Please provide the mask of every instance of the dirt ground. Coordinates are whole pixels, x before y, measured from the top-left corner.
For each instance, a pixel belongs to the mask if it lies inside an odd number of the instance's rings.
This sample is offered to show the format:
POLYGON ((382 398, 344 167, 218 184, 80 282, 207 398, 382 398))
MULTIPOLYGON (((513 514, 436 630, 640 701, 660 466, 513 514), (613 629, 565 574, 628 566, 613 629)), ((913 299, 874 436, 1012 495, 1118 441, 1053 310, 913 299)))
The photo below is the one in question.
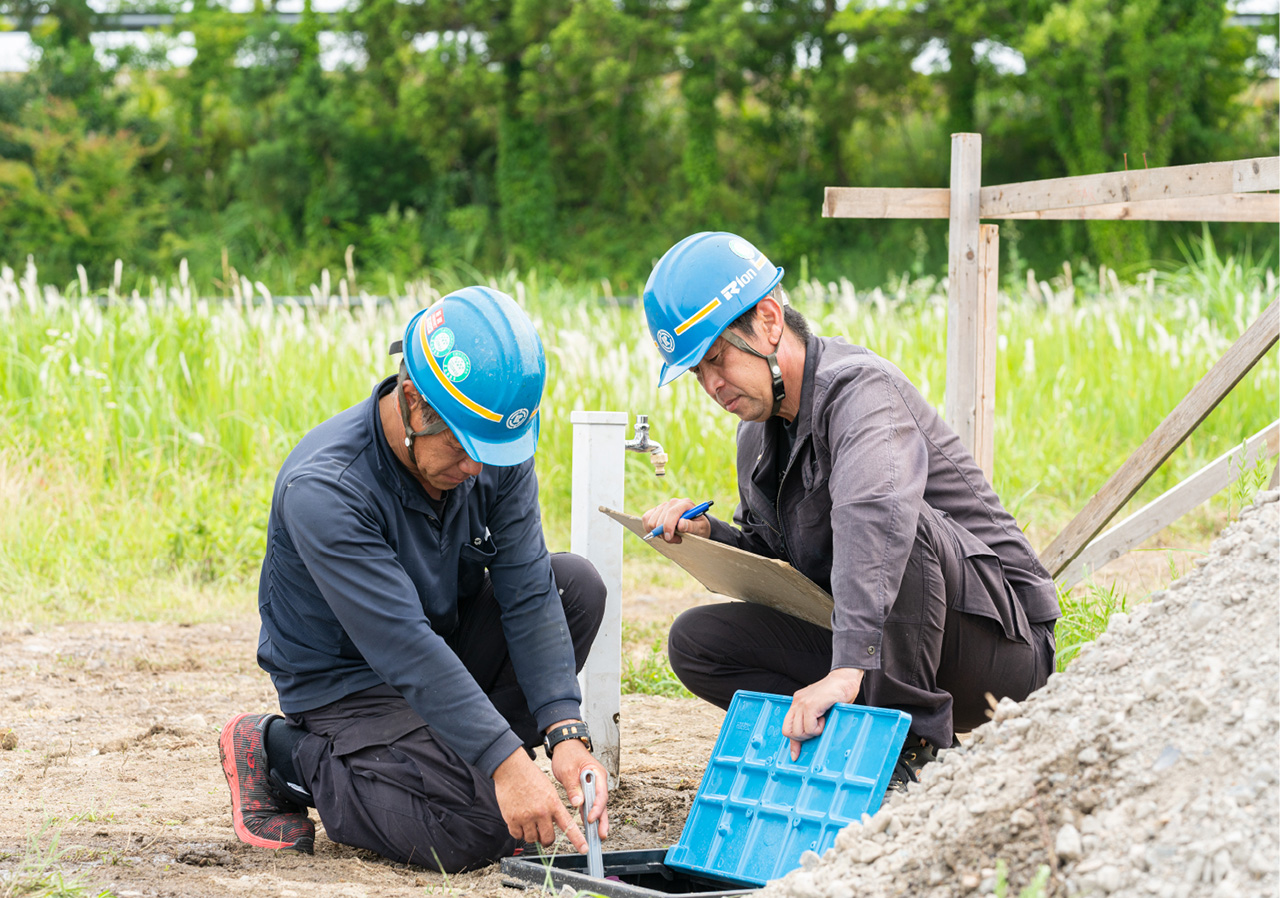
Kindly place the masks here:
MULTIPOLYGON (((369 853, 333 844, 319 830, 314 857, 286 857, 240 844, 231 830, 228 792, 218 763, 217 736, 223 722, 237 712, 276 709, 270 679, 255 665, 256 616, 227 624, 90 623, 45 627, 0 621, 0 788, 0 896, 23 875, 22 867, 58 852, 57 867, 67 879, 79 878, 90 895, 104 889, 117 896, 335 895, 350 898, 453 893, 512 898, 497 868, 451 877, 387 862, 369 853)), ((698 700, 626 695, 621 709, 622 779, 609 804, 613 831, 606 850, 665 847, 677 841, 724 714, 698 700)), ((689 585, 629 591, 627 619, 637 624, 667 623, 681 608, 715 599, 689 585)), ((1135 554, 1116 572, 1135 600, 1169 579, 1165 553, 1135 554)))
MULTIPOLYGON (((217 735, 223 722, 238 711, 276 709, 270 679, 255 666, 256 618, 224 625, 94 624, 61 626, 35 632, 27 626, 0 630, 0 733, 11 729, 17 746, 0 752, 0 870, 13 872, 32 856, 32 835, 46 852, 55 833, 65 876, 80 876, 92 895, 104 888, 119 896, 333 895, 338 896, 399 896, 446 890, 493 896, 520 894, 502 887, 498 869, 448 877, 379 860, 375 855, 333 844, 319 832, 314 857, 286 857, 240 844, 231 830, 228 791, 218 762, 217 735)), ((622 705, 623 776, 609 804, 613 831, 605 846, 611 849, 664 847, 677 840, 723 714, 698 700, 627 696, 622 705)))

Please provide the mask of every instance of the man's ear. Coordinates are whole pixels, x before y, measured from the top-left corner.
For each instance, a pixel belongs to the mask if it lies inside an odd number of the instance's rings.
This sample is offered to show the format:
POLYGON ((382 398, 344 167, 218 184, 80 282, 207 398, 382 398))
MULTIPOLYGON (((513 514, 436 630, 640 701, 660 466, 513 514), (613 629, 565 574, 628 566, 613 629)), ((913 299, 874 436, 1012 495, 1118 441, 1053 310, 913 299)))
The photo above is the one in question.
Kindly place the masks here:
POLYGON ((409 408, 415 408, 422 402, 422 398, 412 380, 406 377, 403 382, 402 388, 404 392, 406 403, 409 408))
POLYGON ((757 305, 757 320, 763 329, 764 335, 771 345, 777 346, 780 342, 785 328, 783 308, 773 295, 769 294, 759 301, 757 305))

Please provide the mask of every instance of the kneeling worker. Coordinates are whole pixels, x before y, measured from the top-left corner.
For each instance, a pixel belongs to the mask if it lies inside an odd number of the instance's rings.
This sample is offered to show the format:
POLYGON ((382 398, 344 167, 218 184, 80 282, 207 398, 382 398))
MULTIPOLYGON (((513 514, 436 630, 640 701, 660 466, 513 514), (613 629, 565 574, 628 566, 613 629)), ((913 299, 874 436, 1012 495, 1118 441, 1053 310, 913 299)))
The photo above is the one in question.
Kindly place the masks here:
POLYGON ((796 758, 802 741, 821 733, 825 714, 836 701, 898 709, 912 714, 911 731, 892 780, 898 790, 917 779, 920 767, 961 733, 986 721, 987 694, 1021 700, 1044 683, 1054 667, 1054 622, 1060 615, 1052 579, 958 437, 896 367, 863 347, 811 334, 806 319, 787 304, 779 286, 783 272, 744 239, 728 233, 698 233, 673 246, 658 262, 645 286, 644 305, 649 330, 664 360, 660 386, 691 370, 709 397, 742 420, 737 432, 738 507, 732 525, 707 516, 680 520, 692 501, 674 498, 642 515, 645 529, 660 527, 669 543, 687 532, 788 562, 834 597, 830 631, 761 605, 737 602, 692 608, 674 622, 668 641, 672 669, 691 692, 725 709, 738 689, 794 696, 783 726, 796 758))
POLYGON ((558 826, 581 852, 587 841, 533 758, 533 747, 543 744, 573 805, 581 806, 580 773, 593 767, 600 787, 588 817, 607 835, 605 769, 592 757, 576 678, 600 626, 606 590, 591 563, 571 554, 548 555, 541 526, 533 459, 546 369, 543 347, 531 321, 507 295, 482 287, 467 287, 415 315, 405 330, 400 374, 379 382, 370 398, 317 426, 291 451, 275 483, 259 592, 259 664, 271 674, 284 715, 243 714, 226 723, 219 742, 236 835, 251 846, 312 852, 315 829, 306 807, 316 807, 330 839, 402 862, 453 872, 491 863, 527 841, 551 845, 558 826))

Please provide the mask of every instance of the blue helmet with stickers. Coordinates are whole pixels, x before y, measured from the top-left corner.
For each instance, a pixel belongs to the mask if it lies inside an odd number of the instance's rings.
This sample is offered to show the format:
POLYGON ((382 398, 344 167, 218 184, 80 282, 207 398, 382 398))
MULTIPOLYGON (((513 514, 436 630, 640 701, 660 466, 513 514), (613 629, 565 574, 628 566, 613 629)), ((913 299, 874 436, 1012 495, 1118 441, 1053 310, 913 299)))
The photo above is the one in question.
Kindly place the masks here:
POLYGON ((775 266, 747 240, 727 232, 699 232, 683 239, 664 254, 650 274, 644 293, 644 308, 649 330, 664 361, 658 386, 664 386, 698 363, 727 326, 771 292, 783 277, 783 269, 775 266))
POLYGON ((405 330, 403 342, 404 362, 415 388, 449 428, 468 455, 485 465, 516 466, 533 456, 539 433, 539 406, 546 379, 544 348, 531 320, 509 296, 492 288, 473 286, 453 292, 413 316, 405 330))

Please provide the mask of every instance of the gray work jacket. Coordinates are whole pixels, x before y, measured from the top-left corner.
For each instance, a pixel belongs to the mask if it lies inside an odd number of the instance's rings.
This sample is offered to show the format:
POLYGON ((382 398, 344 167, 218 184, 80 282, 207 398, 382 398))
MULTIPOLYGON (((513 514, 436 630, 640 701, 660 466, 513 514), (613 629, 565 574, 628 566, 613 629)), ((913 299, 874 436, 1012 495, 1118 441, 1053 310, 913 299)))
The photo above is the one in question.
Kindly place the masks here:
POLYGON ((760 555, 786 560, 833 596, 833 668, 880 669, 882 627, 896 597, 915 538, 919 511, 926 505, 946 514, 962 553, 971 561, 963 584, 954 585, 953 608, 999 622, 1008 638, 1025 643, 1029 638, 1029 623, 1056 620, 1060 615, 1054 584, 1012 516, 1005 510, 969 451, 898 368, 869 350, 836 338, 809 338, 794 443, 779 484, 777 454, 783 442, 781 418, 739 424, 737 440, 738 504, 733 525, 711 518, 711 538, 760 555))

